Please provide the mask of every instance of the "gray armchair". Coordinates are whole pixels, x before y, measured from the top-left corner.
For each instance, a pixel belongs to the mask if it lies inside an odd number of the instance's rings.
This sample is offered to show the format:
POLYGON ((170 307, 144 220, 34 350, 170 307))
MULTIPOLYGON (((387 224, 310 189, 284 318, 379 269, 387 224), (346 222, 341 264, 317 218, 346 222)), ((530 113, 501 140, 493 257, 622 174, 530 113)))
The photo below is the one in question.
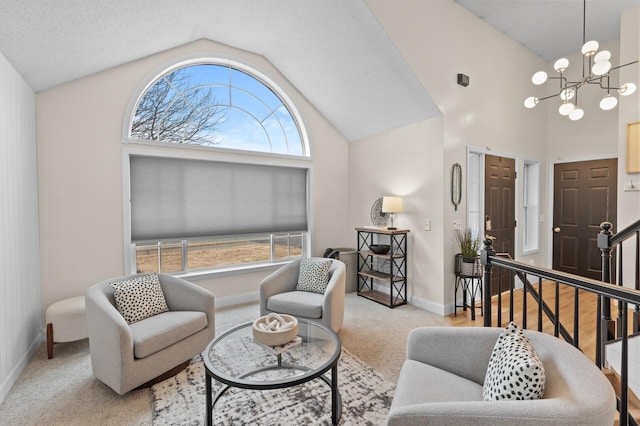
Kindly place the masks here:
POLYGON ((344 318, 346 267, 344 263, 331 258, 332 264, 329 270, 329 282, 324 294, 295 290, 298 280, 300 265, 300 260, 292 261, 263 279, 260 285, 260 315, 266 315, 271 312, 288 314, 300 318, 322 322, 336 332, 340 329, 344 318))
POLYGON ((535 331, 525 331, 544 365, 546 373, 545 391, 542 399, 513 401, 483 401, 482 389, 489 359, 502 328, 456 327, 425 327, 412 330, 408 337, 407 358, 401 370, 387 422, 388 426, 461 425, 516 425, 597 426, 612 425, 616 412, 616 398, 613 388, 602 372, 581 352, 569 344, 553 336, 535 331))
POLYGON ((169 311, 129 324, 125 320, 116 308, 113 289, 108 283, 128 279, 138 276, 134 275, 104 281, 90 287, 86 293, 86 308, 92 369, 95 377, 121 395, 146 383, 185 362, 204 350, 215 334, 214 311, 214 297, 209 291, 179 278, 158 273, 159 280, 169 311))

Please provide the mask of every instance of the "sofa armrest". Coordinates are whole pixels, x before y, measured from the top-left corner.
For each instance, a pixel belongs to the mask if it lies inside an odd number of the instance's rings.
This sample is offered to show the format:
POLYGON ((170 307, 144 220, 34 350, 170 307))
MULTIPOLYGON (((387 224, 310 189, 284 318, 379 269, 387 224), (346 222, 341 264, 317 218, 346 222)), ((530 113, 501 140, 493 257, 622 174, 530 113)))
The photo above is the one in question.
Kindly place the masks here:
POLYGON ((489 359, 502 328, 462 327, 421 327, 411 331, 408 337, 407 350, 407 358, 431 365, 473 381, 479 384, 483 384, 489 359))
POLYGON ((259 284, 260 300, 260 315, 263 316, 267 314, 267 302, 268 298, 274 295, 295 290, 298 279, 300 267, 300 260, 295 260, 285 265, 264 278, 259 284))
POLYGON ((324 294, 322 318, 326 318, 325 322, 329 325, 331 329, 337 332, 340 328, 343 322, 344 316, 345 294, 346 278, 346 265, 342 262, 334 259, 330 270, 331 276, 324 294))

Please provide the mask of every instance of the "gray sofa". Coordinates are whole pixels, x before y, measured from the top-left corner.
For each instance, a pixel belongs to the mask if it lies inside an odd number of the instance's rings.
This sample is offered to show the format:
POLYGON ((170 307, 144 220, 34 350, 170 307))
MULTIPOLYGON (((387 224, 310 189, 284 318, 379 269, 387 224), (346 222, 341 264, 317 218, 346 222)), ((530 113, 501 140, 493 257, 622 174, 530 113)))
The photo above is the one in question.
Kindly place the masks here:
POLYGON ((204 350, 215 334, 214 307, 214 297, 209 291, 179 278, 158 273, 159 280, 169 311, 129 324, 125 320, 116 308, 113 289, 108 283, 136 277, 135 275, 103 281, 90 287, 86 293, 86 307, 92 369, 95 377, 121 395, 146 383, 190 359, 204 350))
POLYGON ((482 401, 482 388, 490 356, 502 328, 462 327, 426 327, 412 330, 408 338, 407 358, 401 370, 391 408, 387 420, 387 425, 442 425, 516 425, 520 426, 555 425, 597 426, 612 425, 616 411, 616 401, 613 388, 601 371, 581 352, 569 344, 553 336, 533 331, 525 331, 540 357, 546 372, 544 399, 521 401, 482 401))
POLYGON ((346 275, 346 265, 341 261, 332 259, 332 264, 329 270, 329 282, 324 294, 295 290, 298 280, 301 259, 298 259, 287 264, 263 279, 260 284, 260 315, 264 316, 271 312, 288 314, 300 318, 322 322, 333 330, 337 332, 342 325, 344 317, 346 275))

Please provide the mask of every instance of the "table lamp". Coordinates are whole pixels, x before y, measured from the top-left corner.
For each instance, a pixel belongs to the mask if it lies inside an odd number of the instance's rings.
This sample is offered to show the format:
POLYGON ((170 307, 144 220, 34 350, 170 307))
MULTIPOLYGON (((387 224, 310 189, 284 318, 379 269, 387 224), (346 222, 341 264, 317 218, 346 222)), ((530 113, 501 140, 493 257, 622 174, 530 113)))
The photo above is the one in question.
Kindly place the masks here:
POLYGON ((393 221, 394 217, 394 213, 399 212, 403 212, 403 203, 401 197, 391 196, 384 196, 383 199, 381 212, 386 213, 390 213, 391 225, 386 229, 393 230, 398 229, 394 226, 393 221))

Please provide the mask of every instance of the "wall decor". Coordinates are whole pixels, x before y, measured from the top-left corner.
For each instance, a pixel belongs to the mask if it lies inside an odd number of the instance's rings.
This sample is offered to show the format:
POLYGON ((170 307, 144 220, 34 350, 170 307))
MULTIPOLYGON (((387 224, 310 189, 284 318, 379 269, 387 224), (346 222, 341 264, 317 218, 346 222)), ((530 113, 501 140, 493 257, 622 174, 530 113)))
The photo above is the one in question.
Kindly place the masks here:
POLYGON ((451 200, 454 206, 454 208, 457 212, 457 208, 461 201, 462 191, 462 169, 460 163, 456 163, 452 166, 451 179, 451 200))
POLYGON ((640 173, 640 122, 627 123, 627 134, 626 167, 626 173, 640 173))
POLYGON ((383 198, 381 197, 374 202, 371 208, 371 220, 374 226, 387 226, 390 216, 388 213, 383 213, 382 210, 383 198))

